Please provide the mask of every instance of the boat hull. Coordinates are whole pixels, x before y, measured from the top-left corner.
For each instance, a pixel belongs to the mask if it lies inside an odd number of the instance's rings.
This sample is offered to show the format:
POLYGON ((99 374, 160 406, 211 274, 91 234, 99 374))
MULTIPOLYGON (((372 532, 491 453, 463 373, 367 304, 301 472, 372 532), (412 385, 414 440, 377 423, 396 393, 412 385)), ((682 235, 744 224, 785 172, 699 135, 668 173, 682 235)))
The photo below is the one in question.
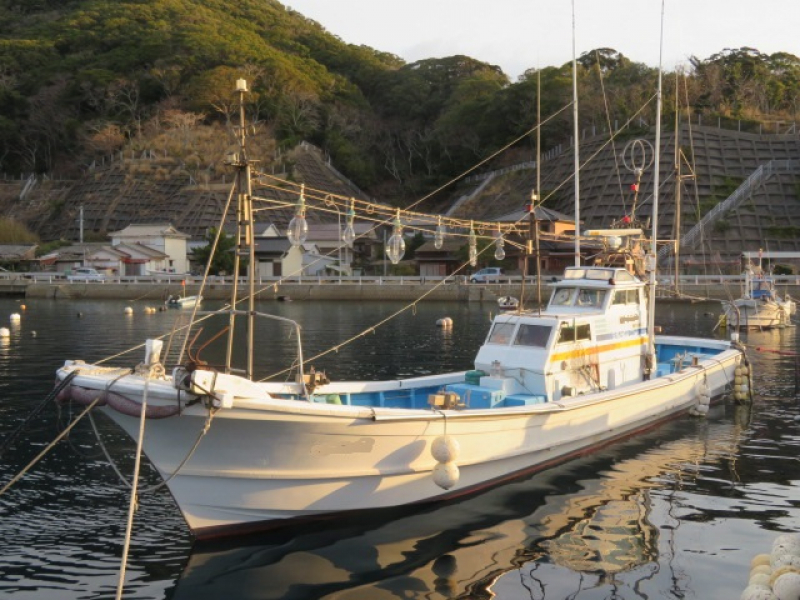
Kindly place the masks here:
MULTIPOLYGON (((531 406, 441 411, 320 404, 296 400, 237 398, 231 408, 218 409, 209 421, 209 411, 200 404, 184 408, 179 416, 148 421, 143 448, 168 485, 192 532, 199 538, 243 532, 271 526, 286 520, 442 500, 474 492, 526 472, 541 468, 679 414, 698 404, 698 386, 705 381, 712 396, 719 396, 728 390, 743 354, 733 348, 667 376, 611 390, 531 406), (454 461, 459 471, 458 481, 446 491, 437 485, 432 474, 437 465, 431 451, 435 439, 446 435, 460 446, 454 461), (199 438, 196 451, 185 459, 199 438)), ((139 418, 107 407, 103 410, 134 439, 138 438, 139 418)), ((167 382, 153 382, 149 390, 150 403, 175 405, 176 399, 167 382)), ((86 387, 92 383, 91 367, 84 366, 73 384, 86 387)), ((133 376, 119 381, 130 387, 120 391, 130 395, 137 384, 133 376)))
POLYGON ((789 309, 778 302, 766 302, 756 299, 739 299, 726 306, 725 315, 728 323, 734 328, 747 329, 768 329, 784 327, 789 323, 789 309))

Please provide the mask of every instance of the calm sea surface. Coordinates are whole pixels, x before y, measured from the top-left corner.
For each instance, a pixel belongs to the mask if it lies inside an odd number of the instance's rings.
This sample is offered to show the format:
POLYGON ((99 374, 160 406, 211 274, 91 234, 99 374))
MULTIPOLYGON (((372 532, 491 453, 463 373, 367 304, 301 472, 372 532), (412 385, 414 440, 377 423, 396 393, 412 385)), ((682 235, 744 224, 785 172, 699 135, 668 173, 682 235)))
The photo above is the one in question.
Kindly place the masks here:
MULTIPOLYGON (((712 409, 707 419, 684 417, 591 454, 467 500, 424 510, 405 511, 275 532, 226 544, 193 547, 188 531, 168 491, 142 496, 136 516, 124 598, 158 599, 418 599, 461 598, 539 599, 738 598, 747 583, 750 559, 768 549, 779 532, 800 530, 800 407, 795 389, 795 358, 755 349, 798 351, 798 329, 745 334, 754 366, 757 397, 751 408, 727 402, 712 409)), ((27 599, 86 599, 115 598, 129 497, 105 459, 87 419, 0 499, 0 597, 27 599)), ((67 358, 102 359, 171 329, 181 310, 145 315, 143 302, 31 300, 23 311, 18 300, 0 299, 0 325, 11 328, 11 338, 0 342, 0 444, 52 390, 55 369, 67 358), (8 321, 13 312, 22 314, 18 325, 8 321), (123 315, 127 305, 135 307, 133 316, 123 315)), ((385 378, 468 368, 488 328, 491 304, 425 303, 334 353, 309 361, 334 379, 385 378), (438 330, 434 322, 445 315, 455 319, 452 331, 438 330)), ((307 360, 384 319, 403 306, 390 303, 264 303, 258 309, 300 320, 307 360)), ((76 416, 49 404, 0 458, 0 486, 6 484, 76 416)), ((717 319, 718 305, 660 305, 658 321, 667 333, 709 335, 717 319)), ((263 372, 279 372, 297 343, 284 328, 265 325, 256 367, 263 372)), ((107 419, 96 419, 100 435, 126 474, 132 471, 134 445, 107 419)), ((160 479, 147 464, 143 479, 155 484, 160 479)), ((143 350, 113 364, 135 365, 143 350)))

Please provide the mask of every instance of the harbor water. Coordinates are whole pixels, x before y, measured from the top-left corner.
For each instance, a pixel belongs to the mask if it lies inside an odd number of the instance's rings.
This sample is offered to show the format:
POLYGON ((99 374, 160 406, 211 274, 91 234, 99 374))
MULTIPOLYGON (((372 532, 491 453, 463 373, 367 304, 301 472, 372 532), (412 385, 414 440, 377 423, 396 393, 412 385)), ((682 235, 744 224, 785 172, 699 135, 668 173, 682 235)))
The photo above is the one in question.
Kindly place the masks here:
MULTIPOLYGON (((747 583, 751 558, 767 551, 778 534, 800 530, 800 419, 795 352, 800 351, 797 327, 741 334, 753 365, 756 395, 752 405, 740 406, 728 400, 713 407, 707 418, 681 417, 556 466, 461 501, 330 520, 212 544, 195 545, 167 489, 141 494, 133 528, 124 599, 485 599, 542 599, 738 598, 747 583)), ((105 457, 106 450, 126 477, 133 471, 134 445, 113 423, 100 416, 82 421, 0 499, 0 597, 38 600, 115 598, 130 495, 105 457)), ((302 325, 305 360, 332 379, 380 379, 468 369, 488 329, 493 303, 423 302, 380 325, 405 305, 392 302, 261 302, 256 309, 297 320, 302 325), (436 328, 437 319, 452 317, 453 329, 436 328)), ((0 327, 10 328, 10 338, 0 340, 0 446, 53 389, 55 369, 66 359, 101 360, 173 329, 188 313, 187 309, 146 313, 144 303, 109 300, 0 299, 0 327)), ((77 416, 78 409, 48 404, 0 457, 0 488, 10 481, 77 416)), ((719 304, 659 304, 657 322, 667 334, 710 336, 720 312, 719 304)), ((260 331, 256 370, 263 374, 279 374, 293 358, 297 341, 284 326, 266 323, 260 331)), ((143 347, 108 364, 133 366, 143 358, 143 347)), ((142 485, 148 488, 161 480, 145 462, 142 485)), ((219 352, 209 345, 202 358, 213 359, 219 352)))

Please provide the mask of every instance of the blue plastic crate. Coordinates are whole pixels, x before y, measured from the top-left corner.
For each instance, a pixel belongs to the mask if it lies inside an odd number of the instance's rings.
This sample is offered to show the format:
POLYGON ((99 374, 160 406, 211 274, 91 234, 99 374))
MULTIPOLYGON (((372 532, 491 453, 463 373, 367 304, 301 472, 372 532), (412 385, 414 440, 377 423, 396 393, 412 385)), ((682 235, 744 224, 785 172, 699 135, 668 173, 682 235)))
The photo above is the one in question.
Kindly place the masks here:
POLYGON ((501 403, 505 396, 501 390, 495 390, 474 385, 466 384, 451 384, 446 386, 447 391, 456 393, 467 408, 491 408, 501 403))

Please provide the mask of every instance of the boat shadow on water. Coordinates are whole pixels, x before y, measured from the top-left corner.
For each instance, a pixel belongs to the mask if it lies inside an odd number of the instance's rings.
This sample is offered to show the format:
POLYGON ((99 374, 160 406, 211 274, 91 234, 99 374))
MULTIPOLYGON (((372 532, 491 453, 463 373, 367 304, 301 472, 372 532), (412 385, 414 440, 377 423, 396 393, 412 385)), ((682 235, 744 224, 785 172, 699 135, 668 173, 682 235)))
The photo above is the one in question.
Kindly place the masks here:
MULTIPOLYGON (((684 485, 705 468, 726 469, 738 450, 739 438, 750 417, 748 406, 715 406, 713 420, 693 420, 685 416, 585 456, 460 501, 452 501, 423 507, 404 507, 341 516, 226 541, 197 542, 171 598, 175 600, 232 597, 240 599, 361 598, 489 598, 503 588, 503 597, 529 596, 531 587, 539 589, 535 598, 563 598, 582 589, 637 589, 642 579, 652 579, 669 547, 669 529, 651 518, 653 487, 662 494, 672 486, 684 485)), ((728 486, 736 474, 729 473, 703 485, 728 486)), ((671 573, 676 589, 691 584, 679 573, 671 573)))

